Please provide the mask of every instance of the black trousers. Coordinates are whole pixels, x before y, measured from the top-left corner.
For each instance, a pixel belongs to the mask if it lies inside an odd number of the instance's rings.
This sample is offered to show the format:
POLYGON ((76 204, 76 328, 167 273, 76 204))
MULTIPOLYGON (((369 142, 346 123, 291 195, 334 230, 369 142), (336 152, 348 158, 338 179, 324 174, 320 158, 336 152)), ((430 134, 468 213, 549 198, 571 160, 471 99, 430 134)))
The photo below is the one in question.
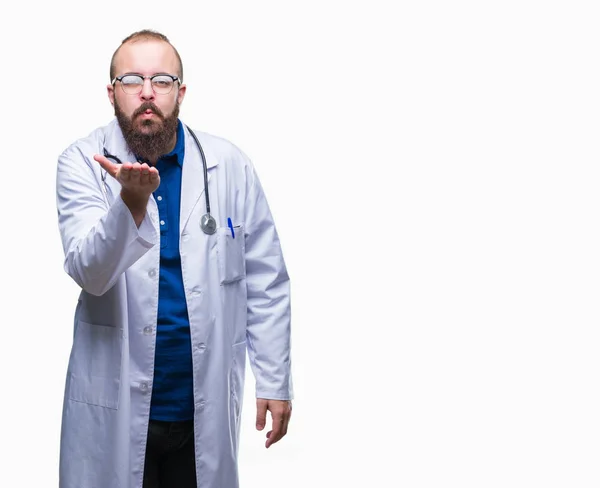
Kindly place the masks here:
POLYGON ((194 434, 193 420, 178 422, 167 422, 150 420, 145 460, 143 488, 197 488, 196 480, 194 434))

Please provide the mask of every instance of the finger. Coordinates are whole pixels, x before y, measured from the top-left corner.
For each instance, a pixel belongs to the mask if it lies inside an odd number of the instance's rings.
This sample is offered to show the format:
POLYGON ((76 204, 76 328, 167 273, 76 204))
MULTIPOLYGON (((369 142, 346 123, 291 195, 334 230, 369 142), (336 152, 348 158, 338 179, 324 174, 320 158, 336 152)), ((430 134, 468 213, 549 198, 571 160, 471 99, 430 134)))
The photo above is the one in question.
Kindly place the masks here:
POLYGON ((150 172, 149 176, 151 185, 155 190, 159 187, 160 183, 160 176, 158 171, 154 168, 150 168, 150 172))
POLYGON ((138 187, 140 183, 141 169, 141 165, 138 161, 134 163, 132 163, 131 168, 129 172, 129 176, 128 185, 130 188, 134 188, 138 187))
POLYGON ((112 162, 104 156, 96 153, 93 157, 95 161, 97 161, 103 169, 107 171, 111 176, 116 177, 119 167, 118 165, 112 162))
POLYGON ((142 165, 138 162, 133 162, 132 165, 130 176, 139 179, 139 177, 141 174, 141 167, 142 165))
POLYGON ((283 438, 287 434, 288 428, 289 423, 291 418, 292 408, 291 402, 287 401, 283 409, 276 412, 275 411, 273 416, 274 420, 274 426, 278 419, 280 426, 278 435, 275 430, 270 433, 266 436, 272 441, 269 445, 277 442, 283 438))
POLYGON ((273 415, 273 421, 272 430, 267 435, 267 440, 264 447, 269 448, 273 444, 279 441, 282 437, 284 421, 283 416, 279 415, 273 415))
POLYGON ((257 408, 256 425, 256 429, 260 431, 265 427, 266 419, 267 406, 267 402, 261 399, 257 399, 257 408))
POLYGON ((119 179, 122 183, 126 183, 130 181, 130 176, 131 170, 133 166, 130 162, 126 162, 121 165, 117 174, 119 179))
POLYGON ((141 165, 140 172, 141 170, 140 181, 141 185, 145 185, 143 186, 149 185, 150 181, 149 172, 149 168, 148 164, 144 163, 141 165))
POLYGON ((282 438, 287 434, 288 428, 289 423, 290 419, 289 415, 284 415, 282 426, 281 438, 282 438))

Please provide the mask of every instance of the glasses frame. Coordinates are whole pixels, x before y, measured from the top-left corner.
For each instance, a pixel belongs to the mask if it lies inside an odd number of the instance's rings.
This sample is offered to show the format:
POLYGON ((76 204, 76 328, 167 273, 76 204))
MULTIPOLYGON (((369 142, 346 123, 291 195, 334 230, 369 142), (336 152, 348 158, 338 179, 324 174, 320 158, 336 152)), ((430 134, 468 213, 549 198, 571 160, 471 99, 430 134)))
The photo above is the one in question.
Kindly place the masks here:
POLYGON ((162 76, 170 77, 174 83, 177 82, 181 85, 181 79, 177 76, 166 73, 157 73, 153 75, 149 76, 145 76, 138 73, 126 73, 116 77, 112 80, 111 84, 114 86, 117 81, 119 81, 121 85, 123 92, 127 95, 136 95, 140 93, 143 89, 144 84, 146 79, 150 79, 151 83, 151 87, 154 93, 158 95, 169 95, 172 91, 173 87, 166 93, 157 93, 152 82, 155 77, 162 76), (140 89, 134 93, 130 93, 126 92, 123 84, 122 79, 127 76, 135 76, 143 79, 143 83, 139 85, 140 89))

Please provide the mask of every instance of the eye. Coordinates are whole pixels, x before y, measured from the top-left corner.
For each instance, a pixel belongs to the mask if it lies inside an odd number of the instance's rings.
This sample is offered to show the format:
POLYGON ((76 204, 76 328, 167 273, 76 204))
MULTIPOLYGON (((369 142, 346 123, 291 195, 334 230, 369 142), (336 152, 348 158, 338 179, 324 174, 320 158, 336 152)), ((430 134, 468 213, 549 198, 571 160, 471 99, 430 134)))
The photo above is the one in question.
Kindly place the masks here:
POLYGON ((173 84, 173 81, 171 77, 162 75, 158 75, 160 76, 155 76, 152 80, 153 85, 164 88, 168 87, 173 84))
POLYGON ((121 83, 124 85, 139 85, 143 84, 143 78, 137 75, 126 75, 121 79, 121 83))

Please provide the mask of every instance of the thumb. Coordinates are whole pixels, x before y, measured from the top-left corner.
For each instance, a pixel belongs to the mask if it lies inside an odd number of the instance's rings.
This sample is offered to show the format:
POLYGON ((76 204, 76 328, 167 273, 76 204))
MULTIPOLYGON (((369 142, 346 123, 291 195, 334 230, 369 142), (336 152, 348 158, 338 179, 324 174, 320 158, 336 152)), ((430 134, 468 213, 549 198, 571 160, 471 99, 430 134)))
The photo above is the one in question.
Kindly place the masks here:
POLYGON ((263 399, 257 399, 257 408, 256 425, 256 429, 260 431, 265 427, 266 419, 267 405, 267 401, 263 399))
POLYGON ((96 153, 93 157, 100 165, 103 169, 107 171, 111 176, 116 177, 119 167, 104 156, 96 153))

